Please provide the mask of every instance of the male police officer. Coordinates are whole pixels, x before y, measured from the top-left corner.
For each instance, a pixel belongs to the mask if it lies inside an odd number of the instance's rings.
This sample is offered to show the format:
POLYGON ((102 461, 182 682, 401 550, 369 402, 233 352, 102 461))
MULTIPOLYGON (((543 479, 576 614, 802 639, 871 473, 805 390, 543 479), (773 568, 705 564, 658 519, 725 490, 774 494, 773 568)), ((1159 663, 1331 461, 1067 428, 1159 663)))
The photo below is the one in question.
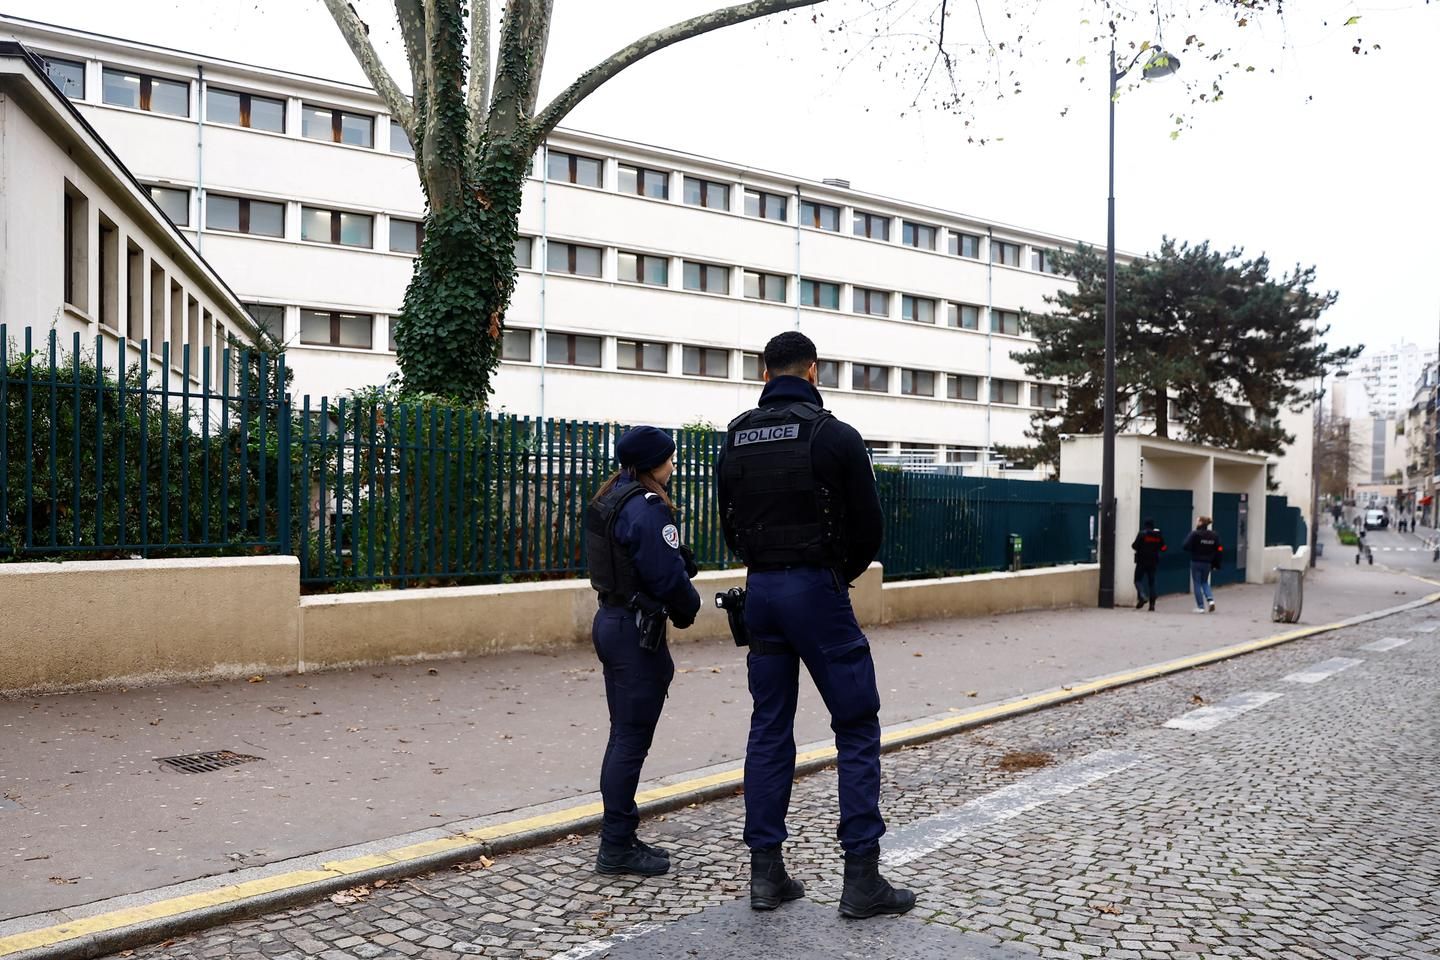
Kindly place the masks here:
POLYGON ((799 664, 803 661, 831 714, 838 756, 840 822, 837 834, 845 854, 844 885, 839 910, 847 918, 904 913, 916 903, 912 891, 895 889, 878 873, 879 841, 886 827, 879 811, 880 763, 879 695, 871 653, 850 604, 847 585, 865 571, 881 546, 882 520, 873 472, 864 443, 856 431, 823 409, 816 386, 818 356, 813 341, 797 331, 774 336, 764 350, 765 386, 758 407, 732 421, 717 466, 722 523, 727 543, 748 567, 744 620, 750 634, 748 668, 753 710, 745 767, 746 842, 751 851, 751 906, 765 911, 803 895, 803 886, 786 874, 781 851, 795 766, 794 717, 797 705, 799 664))
POLYGON ((1157 592, 1156 577, 1162 553, 1166 552, 1168 548, 1161 533, 1151 518, 1146 518, 1143 522, 1142 529, 1133 540, 1131 546, 1134 553, 1135 570, 1134 581, 1137 593, 1136 609, 1143 607, 1148 600, 1150 612, 1154 612, 1157 592))

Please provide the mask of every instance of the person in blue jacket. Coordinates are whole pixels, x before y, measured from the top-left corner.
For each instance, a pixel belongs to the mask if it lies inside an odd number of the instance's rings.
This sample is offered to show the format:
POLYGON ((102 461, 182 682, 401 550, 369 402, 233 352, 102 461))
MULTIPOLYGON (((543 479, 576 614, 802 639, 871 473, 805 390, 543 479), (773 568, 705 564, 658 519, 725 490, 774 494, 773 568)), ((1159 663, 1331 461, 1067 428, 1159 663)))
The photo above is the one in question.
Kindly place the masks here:
POLYGON ((586 511, 587 553, 591 583, 598 593, 599 608, 592 625, 592 639, 602 666, 611 728, 599 779, 604 811, 596 871, 602 874, 661 875, 671 866, 668 852, 637 839, 639 815, 634 796, 675 668, 665 638, 666 619, 679 630, 692 625, 702 603, 690 580, 698 571, 688 550, 682 546, 666 487, 674 470, 675 443, 668 434, 650 425, 629 429, 616 444, 620 469, 605 482, 586 511))

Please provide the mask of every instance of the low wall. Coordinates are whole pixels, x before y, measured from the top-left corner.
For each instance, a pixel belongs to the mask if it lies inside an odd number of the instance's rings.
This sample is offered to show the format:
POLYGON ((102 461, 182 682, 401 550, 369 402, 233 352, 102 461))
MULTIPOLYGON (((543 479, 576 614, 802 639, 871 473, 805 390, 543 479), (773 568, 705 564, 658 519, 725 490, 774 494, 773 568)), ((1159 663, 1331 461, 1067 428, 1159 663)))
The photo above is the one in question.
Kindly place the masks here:
POLYGON ((293 669, 297 661, 300 612, 298 562, 294 557, 224 558, 0 564, 0 690, 57 690, 104 683, 134 685, 199 677, 236 676, 280 669, 293 669))
POLYGON ((884 623, 948 617, 969 617, 1036 609, 1054 609, 1075 606, 1093 606, 1098 595, 1099 565, 1084 565, 1045 568, 883 584, 884 623))
POLYGON ((1304 569, 1308 562, 1308 547, 1303 546, 1293 551, 1288 545, 1266 546, 1264 550, 1263 583, 1274 583, 1279 580, 1279 569, 1304 569))

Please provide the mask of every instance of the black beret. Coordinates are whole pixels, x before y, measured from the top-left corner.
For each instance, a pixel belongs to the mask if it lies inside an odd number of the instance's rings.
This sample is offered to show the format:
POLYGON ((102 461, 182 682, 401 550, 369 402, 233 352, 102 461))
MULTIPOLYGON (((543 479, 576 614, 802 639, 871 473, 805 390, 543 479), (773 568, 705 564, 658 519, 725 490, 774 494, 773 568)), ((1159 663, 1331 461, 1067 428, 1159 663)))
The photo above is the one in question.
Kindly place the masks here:
POLYGON ((622 467, 630 467, 640 470, 648 470, 660 465, 670 458, 676 448, 675 442, 668 433, 653 426, 636 426, 627 431, 618 440, 616 448, 617 459, 622 467))

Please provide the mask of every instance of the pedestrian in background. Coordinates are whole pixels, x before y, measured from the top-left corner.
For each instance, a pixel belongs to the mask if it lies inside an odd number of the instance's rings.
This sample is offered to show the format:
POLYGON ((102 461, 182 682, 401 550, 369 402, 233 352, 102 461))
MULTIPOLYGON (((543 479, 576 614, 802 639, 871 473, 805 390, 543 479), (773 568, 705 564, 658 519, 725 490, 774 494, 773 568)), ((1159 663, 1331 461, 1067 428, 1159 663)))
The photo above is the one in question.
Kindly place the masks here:
POLYGON ((817 385, 816 344, 796 330, 772 337, 763 353, 765 385, 756 408, 732 420, 716 468, 722 525, 727 543, 748 568, 744 621, 749 633, 748 675, 753 707, 744 776, 746 817, 744 839, 751 852, 751 907, 765 911, 803 895, 803 886, 788 875, 781 856, 797 756, 794 733, 800 663, 804 664, 829 711, 837 752, 839 803, 838 837, 845 854, 839 913, 852 918, 905 913, 915 905, 914 893, 893 887, 879 872, 880 839, 886 828, 880 809, 880 700, 872 654, 851 605, 849 585, 864 573, 881 546, 883 520, 872 466, 860 433, 825 410, 817 385))
POLYGON ((629 429, 616 444, 620 469, 604 483, 586 511, 587 553, 591 584, 598 593, 599 608, 592 624, 592 639, 603 670, 610 729, 600 777, 603 817, 596 873, 659 876, 670 868, 669 852, 639 840, 636 833, 640 817, 634 797, 675 668, 665 637, 666 618, 679 630, 692 625, 701 602, 690 580, 698 571, 688 551, 682 547, 666 487, 674 470, 675 443, 667 433, 649 425, 629 429))
POLYGON ((1223 547, 1218 536, 1211 528, 1212 518, 1205 516, 1199 516, 1196 528, 1189 533, 1181 548, 1190 554, 1190 569, 1196 604, 1195 613, 1214 612, 1216 608, 1210 583, 1211 571, 1219 567, 1223 553, 1223 547))
POLYGON ((1134 551, 1135 565, 1134 581, 1137 593, 1136 610, 1140 609, 1148 602, 1150 611, 1154 612, 1157 592, 1156 585, 1156 577, 1161 555, 1168 550, 1163 537, 1151 518, 1146 518, 1143 522, 1141 530, 1134 539, 1131 546, 1134 551))

